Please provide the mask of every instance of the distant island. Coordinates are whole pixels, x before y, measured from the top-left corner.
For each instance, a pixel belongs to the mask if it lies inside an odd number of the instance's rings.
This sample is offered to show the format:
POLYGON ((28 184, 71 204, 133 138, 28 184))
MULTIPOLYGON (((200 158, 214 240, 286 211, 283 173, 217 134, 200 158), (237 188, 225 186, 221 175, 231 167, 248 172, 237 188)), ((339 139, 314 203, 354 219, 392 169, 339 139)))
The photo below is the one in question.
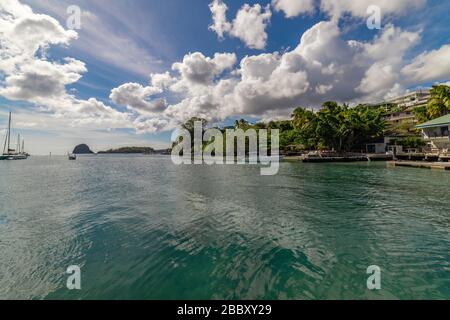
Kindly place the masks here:
POLYGON ((98 154, 152 154, 154 151, 154 149, 150 147, 120 147, 122 148, 115 149, 111 149, 104 151, 99 151, 98 154))
POLYGON ((104 151, 99 151, 98 154, 157 154, 166 155, 170 154, 170 149, 156 150, 150 147, 120 147, 122 148, 115 149, 111 149, 104 151))
POLYGON ((94 152, 90 150, 89 146, 88 146, 85 144, 80 144, 75 147, 73 151, 73 154, 93 154, 94 152))
MULTIPOLYGON (((115 149, 111 149, 104 151, 100 151, 96 154, 137 154, 158 155, 171 155, 171 149, 156 150, 150 147, 132 147, 126 146, 128 147, 122 147, 115 149)), ((82 155, 83 154, 95 154, 88 145, 84 144, 80 144, 75 147, 72 154, 82 155)))

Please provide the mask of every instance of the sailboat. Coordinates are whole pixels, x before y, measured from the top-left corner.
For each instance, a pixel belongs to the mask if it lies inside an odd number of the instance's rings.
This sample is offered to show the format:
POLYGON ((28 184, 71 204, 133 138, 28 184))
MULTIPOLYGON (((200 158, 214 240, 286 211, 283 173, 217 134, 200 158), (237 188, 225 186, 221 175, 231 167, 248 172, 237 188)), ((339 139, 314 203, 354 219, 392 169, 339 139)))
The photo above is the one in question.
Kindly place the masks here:
POLYGON ((21 140, 20 135, 20 133, 18 136, 17 145, 16 149, 11 149, 11 113, 10 111, 9 116, 8 126, 7 133, 5 139, 2 156, 1 154, 0 156, 0 160, 24 160, 28 158, 29 154, 25 152, 24 147, 24 140, 21 140))
POLYGON ((76 154, 70 153, 68 153, 68 159, 72 161, 77 159, 76 154))

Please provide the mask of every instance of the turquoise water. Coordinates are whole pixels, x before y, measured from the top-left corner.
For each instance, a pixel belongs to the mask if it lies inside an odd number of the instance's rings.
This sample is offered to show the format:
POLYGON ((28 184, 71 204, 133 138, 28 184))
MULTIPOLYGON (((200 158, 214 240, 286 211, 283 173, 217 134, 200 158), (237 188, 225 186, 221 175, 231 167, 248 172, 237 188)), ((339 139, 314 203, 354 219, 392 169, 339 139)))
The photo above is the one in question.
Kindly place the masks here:
POLYGON ((136 156, 87 156, 71 162, 64 157, 33 157, 26 161, 0 162, 0 298, 41 299, 368 299, 450 299, 450 175, 446 172, 404 168, 387 168, 384 163, 332 164, 282 163, 278 176, 262 177, 257 166, 173 166, 169 158, 136 156), (366 270, 369 265, 377 265, 382 269, 381 291, 368 291, 366 270), (66 267, 80 265, 82 290, 69 291, 66 287, 66 267))

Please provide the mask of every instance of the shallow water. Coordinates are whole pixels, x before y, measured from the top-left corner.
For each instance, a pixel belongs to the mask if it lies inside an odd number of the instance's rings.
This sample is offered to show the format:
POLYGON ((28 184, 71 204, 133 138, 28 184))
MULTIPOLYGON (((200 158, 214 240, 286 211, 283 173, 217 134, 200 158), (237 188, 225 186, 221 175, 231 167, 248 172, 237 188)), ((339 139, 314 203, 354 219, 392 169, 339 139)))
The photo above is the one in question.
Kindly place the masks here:
POLYGON ((64 157, 36 157, 16 162, 0 161, 0 298, 41 299, 351 299, 450 299, 450 174, 445 172, 405 168, 387 168, 384 163, 330 164, 282 163, 278 176, 263 177, 256 166, 174 166, 168 157, 110 156, 82 156, 71 162, 64 157), (368 291, 366 268, 377 264, 382 269, 382 290, 368 291), (66 267, 80 265, 82 290, 69 291, 66 287, 66 267))

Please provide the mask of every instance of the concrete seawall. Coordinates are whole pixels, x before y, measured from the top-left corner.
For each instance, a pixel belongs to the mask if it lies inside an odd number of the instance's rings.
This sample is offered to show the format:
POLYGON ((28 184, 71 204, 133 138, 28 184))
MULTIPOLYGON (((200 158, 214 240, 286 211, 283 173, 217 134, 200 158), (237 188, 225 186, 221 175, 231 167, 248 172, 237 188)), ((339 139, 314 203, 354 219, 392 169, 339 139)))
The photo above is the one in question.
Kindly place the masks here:
POLYGON ((426 169, 439 170, 450 171, 450 163, 436 162, 424 162, 402 161, 390 161, 389 163, 388 161, 388 166, 393 167, 400 167, 421 168, 426 169))

